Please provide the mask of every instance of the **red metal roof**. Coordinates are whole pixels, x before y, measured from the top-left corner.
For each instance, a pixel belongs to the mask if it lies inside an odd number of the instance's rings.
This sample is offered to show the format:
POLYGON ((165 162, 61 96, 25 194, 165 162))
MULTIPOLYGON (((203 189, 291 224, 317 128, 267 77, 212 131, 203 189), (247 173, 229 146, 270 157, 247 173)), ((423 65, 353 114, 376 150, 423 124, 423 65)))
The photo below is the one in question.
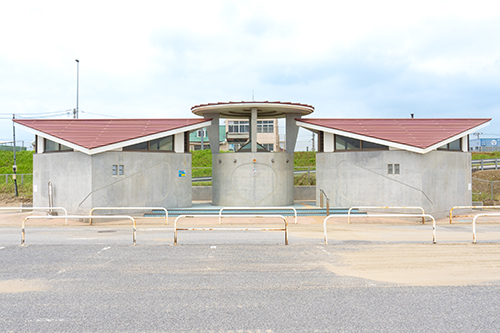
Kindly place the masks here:
POLYGON ((328 128, 361 135, 424 149, 464 132, 475 128, 492 120, 490 119, 426 119, 422 118, 386 119, 337 119, 333 118, 321 119, 305 119, 301 118, 296 120, 304 123, 328 128))
POLYGON ((202 118, 188 119, 97 119, 43 120, 34 119, 26 120, 13 120, 17 123, 41 132, 88 149, 90 149, 139 138, 151 135, 205 122, 211 120, 202 118))

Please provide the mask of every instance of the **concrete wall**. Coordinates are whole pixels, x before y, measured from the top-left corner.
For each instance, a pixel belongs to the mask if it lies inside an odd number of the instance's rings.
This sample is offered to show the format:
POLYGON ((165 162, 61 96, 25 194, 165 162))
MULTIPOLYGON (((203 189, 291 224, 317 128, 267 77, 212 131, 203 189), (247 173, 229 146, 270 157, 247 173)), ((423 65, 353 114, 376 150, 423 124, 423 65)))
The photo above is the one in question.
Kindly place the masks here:
POLYGON ((47 189, 47 181, 52 181, 54 188, 54 206, 62 206, 75 213, 88 213, 92 207, 105 206, 157 206, 169 208, 178 207, 190 207, 192 202, 191 183, 191 154, 187 153, 116 152, 107 152, 90 156, 76 152, 34 154, 34 183, 39 189, 34 195, 34 205, 41 203, 48 204, 47 189), (124 165, 124 175, 112 175, 112 165, 124 165), (179 170, 185 171, 185 177, 179 177, 179 170))
POLYGON ((219 206, 248 206, 252 207, 265 206, 277 206, 292 205, 294 201, 293 168, 293 153, 248 153, 235 153, 213 154, 212 159, 212 204, 219 206))
POLYGON ((91 202, 85 202, 87 197, 91 193, 92 183, 92 165, 91 156, 77 152, 53 152, 55 153, 33 154, 33 207, 48 207, 49 203, 48 192, 48 186, 49 180, 52 184, 54 196, 53 202, 54 206, 63 207, 72 213, 82 212, 86 209, 90 210, 91 202), (82 210, 78 209, 82 203, 82 210))
POLYGON ((444 151, 434 151, 423 155, 405 151, 362 151, 355 152, 318 153, 316 158, 317 180, 316 200, 319 205, 319 190, 323 189, 330 200, 330 206, 339 207, 366 206, 421 206, 427 212, 440 217, 445 216, 454 205, 471 205, 471 165, 469 153, 444 151), (400 164, 400 175, 388 174, 388 164, 400 164))

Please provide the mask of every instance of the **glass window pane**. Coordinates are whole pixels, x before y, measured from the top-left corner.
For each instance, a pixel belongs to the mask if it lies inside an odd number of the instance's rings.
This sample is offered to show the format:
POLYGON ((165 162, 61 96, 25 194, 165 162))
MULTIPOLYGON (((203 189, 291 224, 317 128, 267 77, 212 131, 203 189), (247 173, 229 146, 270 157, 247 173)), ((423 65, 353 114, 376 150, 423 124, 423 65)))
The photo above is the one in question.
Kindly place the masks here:
POLYGON ((336 135, 335 136, 335 150, 344 150, 346 149, 346 145, 345 142, 344 137, 336 135))
POLYGON ((124 165, 119 165, 119 175, 124 175, 124 165))
POLYGON ((449 144, 449 149, 452 150, 461 150, 461 141, 462 140, 458 139, 450 143, 449 144))
POLYGON ((394 164, 394 173, 396 174, 400 174, 400 165, 398 164, 394 164))
POLYGON ((113 165, 112 168, 112 175, 115 176, 117 175, 117 165, 113 165))
POLYGON ((351 138, 345 138, 346 144, 348 150, 353 150, 360 149, 360 140, 355 139, 351 138))
POLYGON ((61 144, 60 146, 60 150, 63 151, 73 151, 73 149, 64 145, 61 144))
POLYGON ((362 141, 362 148, 363 150, 368 149, 372 149, 387 150, 388 148, 388 146, 386 146, 378 144, 365 141, 362 141))
POLYGON ((148 142, 144 142, 134 145, 128 146, 123 148, 123 150, 147 150, 148 148, 148 142))
POLYGON ((388 164, 388 174, 393 174, 393 165, 392 164, 388 164))
POLYGON ((45 140, 45 151, 58 151, 59 149, 59 144, 53 141, 46 139, 45 140))

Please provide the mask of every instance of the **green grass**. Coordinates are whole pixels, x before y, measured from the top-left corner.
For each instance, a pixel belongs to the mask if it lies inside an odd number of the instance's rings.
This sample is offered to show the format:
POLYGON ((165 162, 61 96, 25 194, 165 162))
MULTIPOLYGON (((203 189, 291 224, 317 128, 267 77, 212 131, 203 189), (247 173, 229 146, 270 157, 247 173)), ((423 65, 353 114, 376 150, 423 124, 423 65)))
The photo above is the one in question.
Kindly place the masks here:
POLYGON ((485 159, 489 159, 500 158, 500 151, 495 151, 497 152, 474 152, 470 155, 472 155, 472 160, 485 159))
MULTIPOLYGON (((17 168, 17 173, 21 174, 22 173, 33 173, 33 162, 32 164, 33 156, 33 151, 22 151, 16 152, 17 168)), ((12 167, 14 162, 13 157, 13 151, 0 151, 0 174, 9 174, 13 173, 12 167)))

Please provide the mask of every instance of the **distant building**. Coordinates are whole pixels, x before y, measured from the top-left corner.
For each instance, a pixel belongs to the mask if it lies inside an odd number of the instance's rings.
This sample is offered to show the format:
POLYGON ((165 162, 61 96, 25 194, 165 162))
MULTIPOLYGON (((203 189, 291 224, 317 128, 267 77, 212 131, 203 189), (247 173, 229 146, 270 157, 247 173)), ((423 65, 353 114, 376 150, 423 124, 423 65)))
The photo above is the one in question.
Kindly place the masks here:
MULTIPOLYGON (((189 147, 190 151, 196 150, 200 150, 202 145, 202 138, 203 140, 203 149, 211 149, 207 133, 207 129, 204 128, 190 133, 189 138, 189 147)), ((221 150, 227 150, 226 131, 226 125, 219 125, 219 144, 221 150)))
POLYGON ((470 149, 470 151, 477 152, 485 152, 500 151, 500 138, 482 138, 480 139, 474 139, 469 141, 470 149))
MULTIPOLYGON (((225 119, 226 128, 227 148, 223 150, 232 151, 236 151, 245 145, 249 139, 249 120, 233 119, 225 119)), ((261 120, 257 120, 257 142, 263 147, 270 152, 274 152, 279 151, 279 136, 277 119, 263 119, 261 120)))

